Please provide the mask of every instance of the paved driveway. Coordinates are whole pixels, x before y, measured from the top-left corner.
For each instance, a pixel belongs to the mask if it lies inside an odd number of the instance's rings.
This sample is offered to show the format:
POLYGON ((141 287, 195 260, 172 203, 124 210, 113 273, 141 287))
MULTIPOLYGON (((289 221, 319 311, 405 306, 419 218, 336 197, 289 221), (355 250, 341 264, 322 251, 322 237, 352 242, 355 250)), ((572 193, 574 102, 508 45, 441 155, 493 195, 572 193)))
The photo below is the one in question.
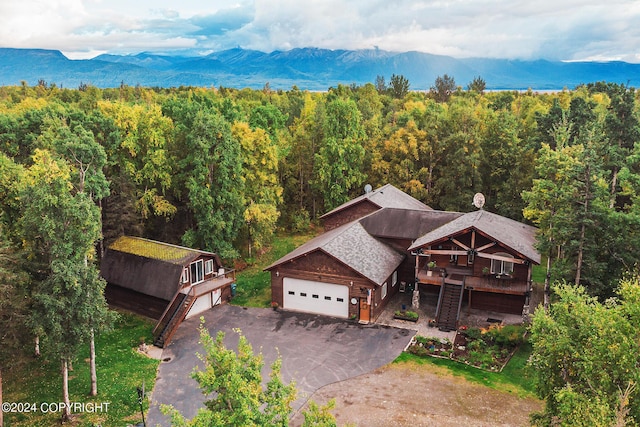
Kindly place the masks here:
MULTIPOLYGON (((320 387, 369 372, 394 360, 409 342, 415 331, 380 325, 360 325, 352 322, 316 315, 223 305, 210 310, 204 313, 205 323, 213 337, 220 330, 226 332, 226 346, 236 348, 238 336, 231 330, 239 327, 252 345, 255 352, 261 351, 264 357, 263 379, 268 379, 269 368, 279 352, 283 360, 282 373, 285 382, 295 379, 300 397, 295 403, 296 410, 302 406, 309 396, 320 387)), ((169 361, 161 362, 149 409, 147 425, 169 426, 169 422, 159 411, 159 404, 171 404, 187 417, 191 419, 203 405, 205 398, 190 374, 195 366, 202 366, 195 353, 203 353, 198 334, 199 318, 195 317, 183 322, 169 345, 163 350, 162 358, 169 361)))

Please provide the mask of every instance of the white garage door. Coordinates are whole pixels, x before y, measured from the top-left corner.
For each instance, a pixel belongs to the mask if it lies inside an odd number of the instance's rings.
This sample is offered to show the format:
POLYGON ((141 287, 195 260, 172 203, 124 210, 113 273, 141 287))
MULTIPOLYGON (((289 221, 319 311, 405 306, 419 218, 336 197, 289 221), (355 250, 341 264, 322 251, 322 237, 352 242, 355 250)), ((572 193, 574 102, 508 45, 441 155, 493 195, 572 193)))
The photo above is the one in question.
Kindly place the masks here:
POLYGON ((197 298, 196 300, 185 317, 187 319, 196 315, 200 314, 209 309, 213 306, 220 304, 220 300, 221 290, 217 289, 210 293, 205 294, 197 298))
POLYGON ((283 290, 284 296, 283 300, 284 308, 294 310, 345 318, 348 318, 348 299, 349 291, 348 286, 290 278, 283 278, 283 290))

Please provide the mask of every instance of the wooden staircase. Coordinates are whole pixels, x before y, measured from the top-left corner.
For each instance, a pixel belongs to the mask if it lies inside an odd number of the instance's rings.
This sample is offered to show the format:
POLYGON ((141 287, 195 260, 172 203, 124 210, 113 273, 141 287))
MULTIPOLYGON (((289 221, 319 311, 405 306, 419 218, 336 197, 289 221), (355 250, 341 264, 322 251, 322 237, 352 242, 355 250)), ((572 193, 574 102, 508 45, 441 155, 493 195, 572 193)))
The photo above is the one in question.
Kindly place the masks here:
POLYGON ((457 329, 465 286, 464 281, 464 276, 453 276, 444 278, 440 292, 436 314, 436 324, 439 329, 443 331, 453 331, 457 329))
POLYGON ((186 293, 182 293, 178 292, 161 317, 153 331, 154 341, 154 345, 161 348, 168 344, 172 336, 176 331, 178 326, 184 318, 195 301, 195 297, 192 292, 186 293))

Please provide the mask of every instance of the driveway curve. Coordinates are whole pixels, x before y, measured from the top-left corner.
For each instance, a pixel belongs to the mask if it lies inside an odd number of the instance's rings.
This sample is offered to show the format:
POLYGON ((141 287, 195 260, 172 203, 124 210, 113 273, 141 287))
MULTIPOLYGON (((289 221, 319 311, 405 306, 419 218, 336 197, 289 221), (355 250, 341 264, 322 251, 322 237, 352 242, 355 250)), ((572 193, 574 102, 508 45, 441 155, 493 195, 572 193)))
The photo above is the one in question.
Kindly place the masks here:
MULTIPOLYGON (((282 375, 285 383, 295 379, 298 390, 298 398, 293 407, 298 410, 314 392, 325 385, 355 377, 374 370, 394 360, 411 340, 416 331, 374 324, 362 325, 350 321, 310 314, 223 305, 214 308, 204 313, 205 325, 213 337, 220 331, 226 332, 225 343, 230 348, 237 348, 238 335, 232 329, 239 328, 251 344, 255 352, 262 352, 264 358, 263 381, 268 380, 269 367, 279 353, 282 358, 282 375)), ((183 322, 170 343, 163 351, 156 382, 152 395, 147 424, 151 426, 170 426, 169 420, 160 413, 159 404, 171 404, 188 418, 193 417, 206 399, 190 375, 195 366, 203 367, 196 354, 204 352, 199 342, 198 328, 200 321, 198 316, 183 322)))

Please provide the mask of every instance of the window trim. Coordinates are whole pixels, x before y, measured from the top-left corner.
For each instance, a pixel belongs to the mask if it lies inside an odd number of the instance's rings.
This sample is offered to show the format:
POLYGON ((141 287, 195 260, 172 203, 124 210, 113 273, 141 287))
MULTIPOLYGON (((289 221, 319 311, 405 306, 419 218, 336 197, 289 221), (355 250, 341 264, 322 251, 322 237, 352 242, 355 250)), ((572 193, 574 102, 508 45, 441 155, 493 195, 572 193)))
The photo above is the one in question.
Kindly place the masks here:
POLYGON ((204 273, 205 275, 209 275, 213 273, 214 270, 213 269, 214 266, 213 259, 207 259, 204 263, 204 273))
MULTIPOLYGON (((499 260, 495 259, 491 259, 491 274, 504 275, 513 274, 514 270, 514 263, 509 261, 499 260), (510 268, 505 268, 509 266, 510 264, 510 268)), ((498 256, 512 257, 512 255, 504 252, 499 252, 492 254, 498 256)))
POLYGON ((387 286, 387 282, 384 282, 383 286, 382 284, 381 299, 382 301, 387 295, 387 290, 388 292, 387 286))
POLYGON ((184 267, 181 276, 181 282, 179 283, 184 284, 189 283, 189 267, 184 267))
POLYGON ((190 270, 191 282, 192 285, 198 284, 204 282, 204 263, 202 258, 191 263, 189 267, 190 270), (195 273, 195 279, 194 276, 194 271, 195 273))
POLYGON ((398 274, 397 270, 393 272, 392 279, 392 288, 393 286, 394 288, 398 281, 398 274))

